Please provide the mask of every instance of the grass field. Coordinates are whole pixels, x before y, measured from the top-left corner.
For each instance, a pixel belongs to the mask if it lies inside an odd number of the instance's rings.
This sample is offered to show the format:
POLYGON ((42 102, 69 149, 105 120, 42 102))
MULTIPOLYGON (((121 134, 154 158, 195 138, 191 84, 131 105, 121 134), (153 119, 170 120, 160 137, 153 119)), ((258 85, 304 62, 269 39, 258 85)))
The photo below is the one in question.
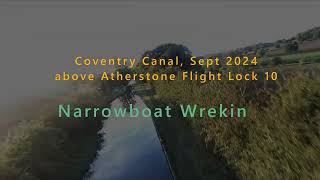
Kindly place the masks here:
POLYGON ((270 65, 274 63, 273 60, 276 58, 280 59, 279 60, 278 64, 283 64, 302 63, 320 63, 320 51, 316 51, 312 52, 297 53, 293 54, 285 55, 270 57, 264 57, 260 58, 261 64, 264 65, 270 65))

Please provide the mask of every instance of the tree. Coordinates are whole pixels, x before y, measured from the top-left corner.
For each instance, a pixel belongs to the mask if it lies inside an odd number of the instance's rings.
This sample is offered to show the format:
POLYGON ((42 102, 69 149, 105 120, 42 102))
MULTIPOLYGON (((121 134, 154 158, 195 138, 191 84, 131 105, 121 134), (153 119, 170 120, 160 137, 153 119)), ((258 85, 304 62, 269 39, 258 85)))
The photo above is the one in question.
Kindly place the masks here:
POLYGON ((288 52, 292 52, 290 53, 294 52, 297 52, 299 48, 298 42, 294 41, 293 42, 289 42, 286 46, 286 51, 288 52))
POLYGON ((282 63, 282 59, 279 57, 275 57, 271 60, 273 65, 278 65, 282 63))
MULTIPOLYGON (((108 85, 112 87, 113 88, 120 88, 125 86, 129 84, 129 81, 124 79, 123 77, 123 80, 114 80, 109 82, 108 85)), ((124 67, 117 68, 114 72, 118 72, 123 75, 124 78, 126 74, 132 74, 133 72, 133 70, 126 66, 122 66, 124 67)))
POLYGON ((257 56, 262 57, 265 55, 265 50, 262 48, 256 51, 258 52, 257 53, 256 52, 257 56))
MULTIPOLYGON (((169 43, 161 45, 150 51, 146 51, 143 56, 150 56, 148 57, 157 59, 162 58, 167 59, 174 58, 177 56, 178 56, 180 61, 183 63, 182 67, 179 66, 177 67, 183 70, 189 70, 191 69, 190 62, 189 63, 192 54, 191 52, 186 46, 172 43, 169 43)), ((168 68, 168 66, 157 66, 157 69, 164 69, 168 68)))

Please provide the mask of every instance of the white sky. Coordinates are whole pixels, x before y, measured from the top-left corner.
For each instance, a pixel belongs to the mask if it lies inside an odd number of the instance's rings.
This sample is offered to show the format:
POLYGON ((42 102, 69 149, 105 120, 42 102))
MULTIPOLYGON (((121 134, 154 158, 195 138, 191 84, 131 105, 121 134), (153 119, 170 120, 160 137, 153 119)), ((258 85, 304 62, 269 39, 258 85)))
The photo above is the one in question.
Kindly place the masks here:
POLYGON ((84 3, 79 5, 72 3, 51 3, 51 7, 45 3, 34 3, 30 4, 22 2, 18 3, 0 0, 0 76, 1 84, 0 97, 2 104, 13 102, 22 97, 29 96, 37 96, 42 90, 57 87, 62 83, 54 83, 52 79, 54 71, 76 71, 72 58, 77 55, 100 57, 118 56, 127 57, 133 56, 138 57, 147 49, 151 49, 163 43, 173 42, 186 45, 196 55, 202 55, 245 46, 260 42, 271 42, 276 40, 293 36, 297 33, 320 25, 320 4, 315 1, 311 3, 301 3, 297 1, 268 2, 254 3, 249 1, 245 3, 233 2, 224 3, 220 2, 211 3, 203 1, 199 3, 181 3, 181 0, 176 0, 173 4, 168 1, 162 3, 148 2, 142 0, 132 3, 120 2, 89 4, 84 3))

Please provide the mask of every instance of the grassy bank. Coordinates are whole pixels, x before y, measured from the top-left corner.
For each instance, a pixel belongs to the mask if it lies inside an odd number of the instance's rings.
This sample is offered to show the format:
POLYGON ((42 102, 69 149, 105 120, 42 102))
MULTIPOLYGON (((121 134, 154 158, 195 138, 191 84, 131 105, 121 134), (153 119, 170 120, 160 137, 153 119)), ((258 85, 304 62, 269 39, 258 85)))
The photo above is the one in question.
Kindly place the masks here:
POLYGON ((175 111, 174 118, 157 120, 156 124, 167 147, 171 163, 179 179, 210 179, 214 178, 261 179, 320 179, 320 132, 320 125, 319 121, 320 113, 320 80, 318 75, 311 77, 304 74, 296 74, 278 87, 270 90, 265 90, 248 83, 211 82, 206 84, 178 80, 174 82, 154 82, 152 86, 157 98, 145 98, 149 106, 166 104, 195 104, 205 107, 211 107, 217 104, 235 104, 247 107, 249 114, 245 119, 229 119, 209 118, 190 120, 181 118, 179 110, 175 111))
MULTIPOLYGON (((57 113, 57 104, 49 104, 44 106, 38 114, 37 118, 27 120, 22 123, 7 137, 5 142, 1 145, 0 154, 0 180, 14 180, 18 179, 29 180, 54 180, 61 179, 71 180, 82 179, 85 174, 88 170, 91 163, 94 159, 100 144, 100 138, 96 131, 101 130, 102 124, 101 117, 86 119, 59 119, 57 113)), ((76 106, 109 106, 108 102, 111 98, 111 89, 104 88, 104 93, 101 92, 98 83, 91 83, 74 86, 67 94, 57 101, 60 104, 72 104, 76 106), (108 94, 107 98, 104 94, 108 94)))
MULTIPOLYGON (((201 140, 202 137, 198 134, 193 132, 193 130, 189 122, 184 119, 178 109, 173 109, 173 118, 159 118, 153 117, 155 125, 162 140, 162 142, 165 148, 176 179, 190 180, 199 179, 231 179, 234 175, 232 171, 227 166, 226 162, 215 154, 210 154, 207 150, 205 144, 201 140)), ((157 96, 153 96, 152 90, 148 92, 144 91, 138 91, 138 94, 143 97, 146 104, 149 108, 158 107, 164 107, 168 105, 161 101, 157 96)))

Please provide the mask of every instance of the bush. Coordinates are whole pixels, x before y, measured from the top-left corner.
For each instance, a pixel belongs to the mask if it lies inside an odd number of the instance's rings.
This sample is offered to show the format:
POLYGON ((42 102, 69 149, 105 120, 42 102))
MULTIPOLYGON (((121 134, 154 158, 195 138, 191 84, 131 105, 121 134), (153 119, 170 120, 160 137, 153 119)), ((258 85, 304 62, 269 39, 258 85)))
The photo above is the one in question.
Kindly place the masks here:
POLYGON ((271 58, 273 59, 271 60, 273 65, 277 65, 282 64, 282 59, 279 57, 273 57, 275 58, 271 58))
MULTIPOLYGON (((95 156, 100 144, 100 136, 97 132, 101 129, 102 125, 101 118, 81 119, 58 119, 55 111, 57 104, 52 104, 42 110, 37 119, 24 121, 12 133, 1 146, 0 155, 0 180, 13 180, 17 179, 30 180, 50 180, 63 179, 74 180, 83 178, 95 156)), ((66 94, 59 104, 67 103, 79 106, 96 106, 105 104, 103 95, 100 93, 98 84, 88 83, 83 83, 74 87, 70 93, 66 94)))

